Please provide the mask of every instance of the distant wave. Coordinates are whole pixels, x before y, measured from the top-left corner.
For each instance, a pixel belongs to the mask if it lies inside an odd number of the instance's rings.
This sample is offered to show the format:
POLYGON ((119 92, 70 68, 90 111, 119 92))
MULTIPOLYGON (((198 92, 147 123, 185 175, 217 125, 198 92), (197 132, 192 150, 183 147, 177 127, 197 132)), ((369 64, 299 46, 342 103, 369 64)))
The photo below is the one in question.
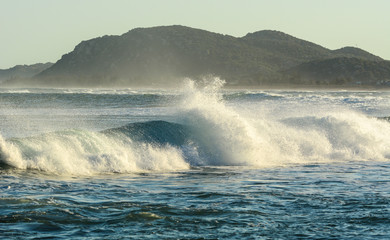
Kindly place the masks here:
POLYGON ((26 89, 15 89, 13 90, 6 90, 7 93, 12 93, 16 94, 20 93, 22 94, 26 93, 30 93, 30 90, 26 89))
POLYGON ((182 102, 177 106, 177 114, 171 118, 176 122, 154 121, 133 123, 120 127, 97 132, 82 130, 70 130, 50 133, 31 137, 5 140, 0 135, 0 165, 21 169, 34 169, 55 174, 66 174, 87 175, 107 173, 118 173, 160 171, 166 172, 186 170, 194 166, 245 166, 258 168, 294 164, 339 161, 386 161, 390 159, 390 122, 366 116, 352 111, 311 113, 302 116, 278 119, 270 118, 265 115, 252 116, 241 113, 225 104, 220 88, 224 83, 217 79, 210 84, 200 87, 190 80, 184 89, 182 102))

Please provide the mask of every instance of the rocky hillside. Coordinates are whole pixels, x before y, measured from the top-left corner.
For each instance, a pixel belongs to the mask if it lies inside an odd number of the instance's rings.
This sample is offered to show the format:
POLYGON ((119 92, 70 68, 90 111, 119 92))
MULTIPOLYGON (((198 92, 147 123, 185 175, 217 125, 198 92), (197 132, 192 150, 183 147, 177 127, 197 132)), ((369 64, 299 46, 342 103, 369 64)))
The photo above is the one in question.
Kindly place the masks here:
POLYGON ((27 83, 48 86, 89 86, 93 87, 124 86, 161 86, 174 85, 184 77, 199 78, 206 75, 216 75, 225 79, 229 85, 254 85, 287 83, 291 81, 295 84, 324 84, 342 76, 356 76, 349 71, 353 71, 352 67, 337 68, 333 67, 333 63, 347 66, 355 64, 351 58, 365 63, 364 71, 376 73, 372 74, 359 74, 367 77, 363 82, 371 84, 378 81, 387 81, 386 71, 378 70, 386 67, 388 63, 380 58, 360 49, 348 47, 337 50, 331 50, 307 41, 299 39, 281 32, 268 30, 250 33, 243 37, 239 38, 181 26, 166 26, 160 27, 134 29, 120 36, 105 36, 81 42, 73 51, 65 55, 52 66, 38 74, 27 83))

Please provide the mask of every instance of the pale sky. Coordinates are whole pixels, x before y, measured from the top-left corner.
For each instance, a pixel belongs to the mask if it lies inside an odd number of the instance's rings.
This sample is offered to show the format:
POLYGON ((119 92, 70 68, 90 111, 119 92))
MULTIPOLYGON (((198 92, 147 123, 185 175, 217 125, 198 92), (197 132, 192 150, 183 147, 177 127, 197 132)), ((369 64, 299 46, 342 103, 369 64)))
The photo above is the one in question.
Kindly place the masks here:
POLYGON ((105 35, 120 35, 134 28, 167 25, 181 25, 239 37, 243 36, 247 33, 262 30, 278 30, 299 38, 313 42, 330 49, 336 49, 346 46, 352 46, 361 48, 390 61, 390 0, 235 0, 80 0, 0 0, 0 70, 20 64, 32 64, 40 62, 55 62, 60 59, 62 55, 73 50, 76 45, 82 41, 105 35))

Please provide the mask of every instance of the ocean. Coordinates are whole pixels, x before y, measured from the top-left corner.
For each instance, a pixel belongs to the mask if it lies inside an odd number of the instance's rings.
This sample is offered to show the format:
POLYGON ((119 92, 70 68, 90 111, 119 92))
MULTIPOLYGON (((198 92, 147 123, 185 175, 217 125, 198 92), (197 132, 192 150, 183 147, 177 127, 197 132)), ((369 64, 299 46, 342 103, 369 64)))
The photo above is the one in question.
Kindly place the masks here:
POLYGON ((217 79, 200 85, 189 79, 176 89, 88 89, 38 88, 0 89, 0 239, 390 239, 390 92, 378 90, 286 90, 224 89, 222 80, 217 79))

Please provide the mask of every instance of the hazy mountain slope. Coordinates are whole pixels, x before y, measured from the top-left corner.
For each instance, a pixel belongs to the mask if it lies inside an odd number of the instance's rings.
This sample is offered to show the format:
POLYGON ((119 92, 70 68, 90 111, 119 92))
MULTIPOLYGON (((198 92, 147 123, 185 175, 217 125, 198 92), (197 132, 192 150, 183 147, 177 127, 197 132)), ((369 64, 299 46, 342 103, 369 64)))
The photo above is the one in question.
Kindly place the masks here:
POLYGON ((7 69, 0 69, 0 82, 1 82, 24 79, 28 79, 53 65, 53 63, 37 63, 39 64, 27 65, 18 65, 14 67, 7 69))
POLYGON ((270 76, 277 70, 269 61, 272 57, 269 53, 257 48, 248 45, 238 39, 233 37, 180 26, 170 26, 141 29, 134 29, 121 36, 107 36, 82 42, 70 53, 65 55, 49 69, 38 75, 36 79, 43 79, 45 83, 54 83, 59 78, 71 84, 76 82, 88 85, 89 83, 94 82, 101 84, 109 80, 111 84, 149 84, 155 82, 169 82, 176 78, 189 77, 196 77, 207 74, 214 74, 230 80, 237 79, 244 75, 260 72, 270 76))
POLYGON ((383 59, 368 52, 358 48, 354 47, 344 47, 333 51, 334 54, 338 56, 351 57, 359 58, 374 61, 382 61, 383 59))
POLYGON ((274 55, 274 58, 280 60, 279 65, 281 69, 286 69, 290 67, 295 66, 301 63, 310 61, 320 59, 328 58, 333 56, 332 51, 323 47, 307 41, 299 39, 284 33, 277 31, 265 30, 247 34, 243 39, 247 44, 252 45, 270 52, 274 55))
MULTIPOLYGON (((353 73, 339 71, 326 62, 322 64, 323 70, 319 71, 316 67, 319 62, 338 57, 337 64, 351 65, 351 57, 361 60, 373 62, 365 70, 369 72, 377 72, 383 76, 372 74, 365 81, 372 82, 382 78, 386 78, 386 71, 378 71, 384 67, 374 65, 384 62, 380 58, 360 49, 348 47, 333 51, 313 43, 299 39, 281 32, 267 30, 248 34, 240 38, 214 33, 208 31, 181 26, 164 26, 159 27, 134 29, 120 36, 106 36, 84 41, 77 45, 73 51, 64 55, 54 65, 38 74, 25 84, 52 86, 86 86, 90 87, 125 86, 163 86, 174 85, 184 77, 198 78, 210 74, 222 77, 231 85, 255 85, 279 83, 291 80, 297 84, 306 83, 309 76, 321 78, 339 77, 343 74, 353 77, 353 73), (311 74, 308 68, 314 71, 319 74, 311 74), (327 72, 334 72, 325 76, 320 75, 327 72), (298 80, 300 76, 305 76, 305 79, 298 80)), ((311 82, 323 83, 312 78, 311 82)), ((352 71, 352 68, 342 68, 346 71, 352 71)))
POLYGON ((286 76, 285 78, 286 82, 301 84, 341 85, 383 85, 390 86, 390 61, 373 61, 355 58, 340 57, 342 58, 338 58, 314 61, 302 64, 286 71, 286 76))

